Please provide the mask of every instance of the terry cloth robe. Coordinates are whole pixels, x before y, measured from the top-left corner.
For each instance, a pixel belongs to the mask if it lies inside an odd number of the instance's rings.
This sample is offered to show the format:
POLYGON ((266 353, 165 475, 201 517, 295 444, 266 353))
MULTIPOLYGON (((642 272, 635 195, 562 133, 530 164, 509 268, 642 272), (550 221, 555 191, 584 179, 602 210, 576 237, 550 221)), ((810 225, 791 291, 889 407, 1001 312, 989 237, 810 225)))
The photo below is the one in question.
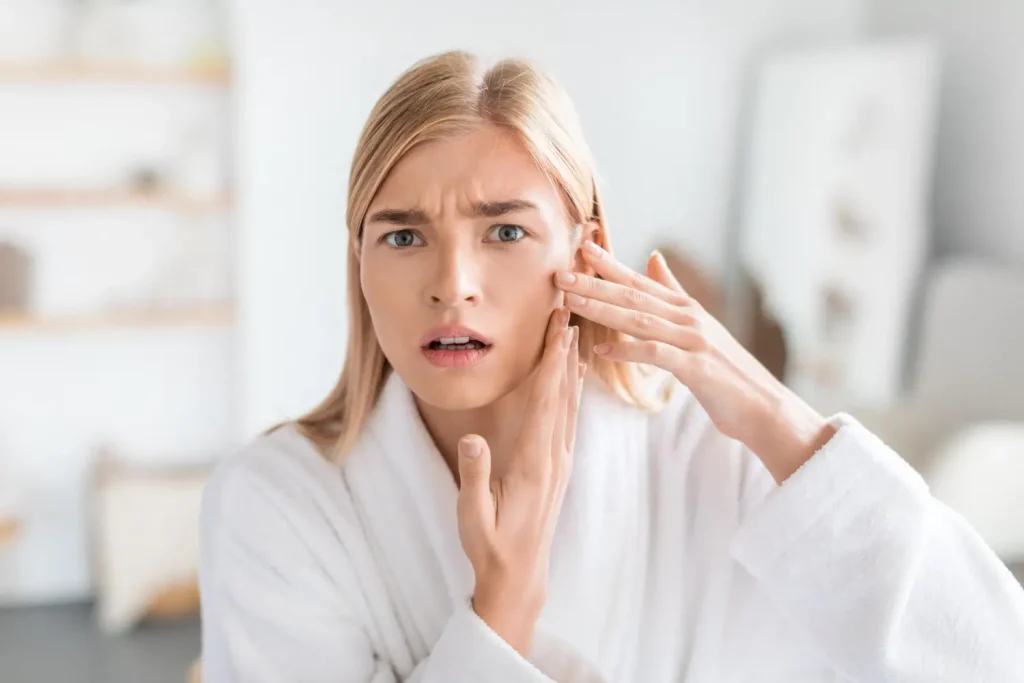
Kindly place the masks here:
POLYGON ((1009 683, 1024 681, 1024 591, 966 521, 932 497, 922 479, 895 453, 848 415, 831 418, 838 433, 780 487, 746 448, 717 431, 702 408, 682 385, 667 408, 654 414, 624 405, 595 379, 588 379, 580 407, 575 464, 553 542, 548 595, 528 658, 523 658, 476 616, 469 604, 475 577, 458 539, 455 480, 422 424, 410 390, 392 372, 359 443, 340 466, 329 463, 290 426, 260 437, 220 463, 204 495, 201 572, 204 683, 547 683, 659 683, 800 682, 1009 683))

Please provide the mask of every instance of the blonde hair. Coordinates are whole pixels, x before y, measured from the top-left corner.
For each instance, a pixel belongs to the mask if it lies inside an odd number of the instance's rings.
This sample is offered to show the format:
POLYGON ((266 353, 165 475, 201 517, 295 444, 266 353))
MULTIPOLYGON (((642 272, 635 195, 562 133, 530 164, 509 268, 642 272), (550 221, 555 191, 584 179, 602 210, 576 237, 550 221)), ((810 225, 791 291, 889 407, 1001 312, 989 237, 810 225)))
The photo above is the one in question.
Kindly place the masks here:
MULTIPOLYGON (((459 133, 486 122, 514 132, 562 196, 569 221, 574 225, 594 221, 600 225, 596 241, 609 249, 604 215, 594 177, 593 165, 574 106, 563 89, 555 81, 527 61, 503 60, 486 69, 478 58, 463 51, 451 51, 422 60, 403 73, 376 103, 362 132, 351 166, 348 192, 347 223, 349 231, 348 276, 349 339, 344 367, 336 386, 318 406, 293 424, 330 459, 338 463, 358 440, 391 369, 377 341, 360 283, 359 242, 367 210, 390 170, 417 144, 459 133)), ((579 318, 581 356, 606 386, 628 403, 649 409, 658 402, 647 397, 642 387, 643 374, 634 365, 609 361, 592 353, 593 345, 622 338, 621 333, 579 318)))

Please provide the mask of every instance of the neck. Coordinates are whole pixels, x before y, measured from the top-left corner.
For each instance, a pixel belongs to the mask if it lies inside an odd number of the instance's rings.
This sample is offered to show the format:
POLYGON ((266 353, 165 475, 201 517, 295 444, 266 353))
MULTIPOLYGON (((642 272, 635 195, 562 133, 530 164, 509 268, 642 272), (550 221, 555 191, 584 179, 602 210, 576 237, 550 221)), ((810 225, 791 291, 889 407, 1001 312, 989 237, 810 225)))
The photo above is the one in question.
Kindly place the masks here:
POLYGON ((476 408, 464 410, 446 410, 427 404, 416 397, 415 401, 424 424, 458 484, 458 442, 466 434, 476 434, 482 436, 487 442, 491 455, 492 477, 502 477, 508 465, 511 453, 520 429, 529 392, 529 382, 524 382, 518 387, 489 404, 476 408))

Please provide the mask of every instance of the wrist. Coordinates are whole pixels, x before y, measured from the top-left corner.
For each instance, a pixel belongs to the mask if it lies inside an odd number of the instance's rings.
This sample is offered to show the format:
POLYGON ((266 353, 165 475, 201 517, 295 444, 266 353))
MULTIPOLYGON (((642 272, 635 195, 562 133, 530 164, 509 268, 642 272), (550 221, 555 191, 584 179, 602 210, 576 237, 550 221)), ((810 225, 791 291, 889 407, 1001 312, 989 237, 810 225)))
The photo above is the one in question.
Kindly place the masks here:
POLYGON ((522 589, 516 589, 501 582, 478 581, 472 599, 472 608, 481 619, 500 637, 525 658, 529 655, 535 625, 544 601, 543 596, 537 595, 538 591, 529 591, 522 589))
POLYGON ((835 430, 824 417, 796 395, 791 394, 770 410, 765 412, 757 422, 758 427, 746 446, 759 458, 776 481, 780 485, 812 457, 835 434, 835 430))

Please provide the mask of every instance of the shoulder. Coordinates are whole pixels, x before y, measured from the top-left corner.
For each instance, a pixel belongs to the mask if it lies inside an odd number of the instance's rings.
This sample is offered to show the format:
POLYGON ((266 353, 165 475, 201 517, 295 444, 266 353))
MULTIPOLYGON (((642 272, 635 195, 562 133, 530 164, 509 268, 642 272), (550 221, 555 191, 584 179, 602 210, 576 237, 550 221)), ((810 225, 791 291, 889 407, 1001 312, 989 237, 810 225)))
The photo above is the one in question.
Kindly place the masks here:
POLYGON ((279 504, 289 499, 302 500, 314 489, 322 487, 326 479, 337 475, 337 468, 320 456, 311 443, 290 426, 284 426, 270 433, 260 435, 227 456, 218 463, 204 493, 205 506, 215 511, 263 501, 279 504))
MULTIPOLYGON (((255 438, 223 459, 217 466, 204 491, 201 522, 204 545, 210 553, 220 554, 224 549, 234 547, 255 558, 261 557, 267 560, 288 555, 319 556, 335 544, 324 543, 324 538, 337 537, 338 529, 352 524, 351 515, 346 512, 345 489, 340 468, 324 459, 309 441, 289 425, 255 438)), ((337 558, 319 558, 324 561, 332 561, 337 558)))

